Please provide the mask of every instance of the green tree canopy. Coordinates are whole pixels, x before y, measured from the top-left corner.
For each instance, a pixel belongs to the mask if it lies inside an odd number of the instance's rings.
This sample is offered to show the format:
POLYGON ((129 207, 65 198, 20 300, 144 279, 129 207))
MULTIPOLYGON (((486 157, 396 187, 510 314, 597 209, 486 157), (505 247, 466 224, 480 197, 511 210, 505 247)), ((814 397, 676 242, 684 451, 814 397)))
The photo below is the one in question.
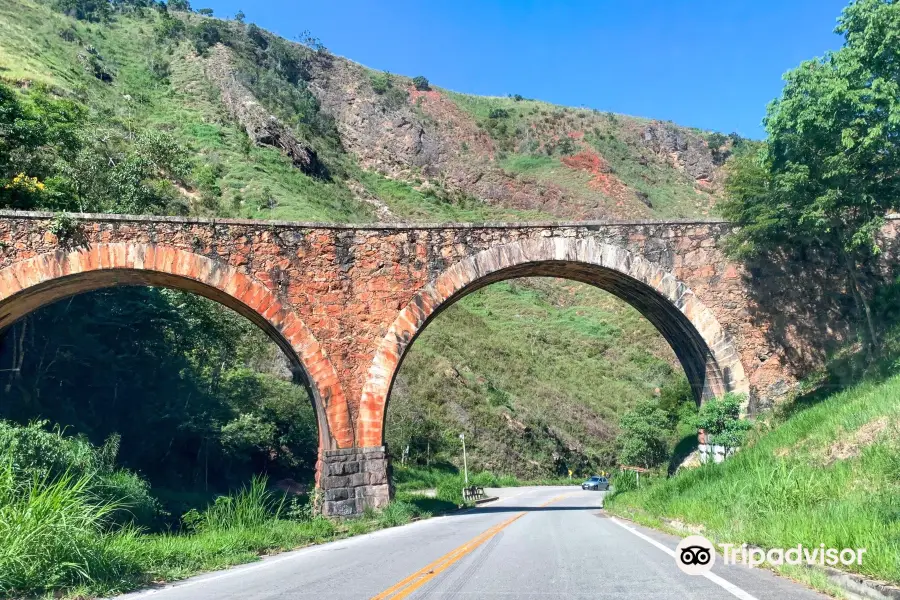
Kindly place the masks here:
POLYGON ((620 425, 622 431, 620 435, 622 446, 619 457, 621 463, 631 466, 638 466, 646 468, 656 467, 666 460, 668 455, 669 415, 661 408, 655 400, 649 399, 639 403, 622 417, 620 425))
POLYGON ((726 450, 726 456, 729 450, 741 446, 744 442, 748 432, 752 427, 752 421, 740 418, 740 408, 742 397, 738 395, 729 393, 721 398, 714 398, 706 401, 701 407, 696 419, 696 428, 704 430, 708 443, 723 446, 726 450))
POLYGON ((860 0, 849 5, 842 14, 836 32, 844 35, 844 45, 840 50, 806 62, 786 74, 783 94, 769 105, 765 122, 768 135, 767 143, 757 156, 746 156, 732 164, 727 185, 728 199, 723 213, 742 227, 733 240, 733 249, 742 256, 758 256, 777 246, 808 244, 839 253, 857 302, 864 308, 872 343, 876 339, 866 296, 857 279, 859 264, 880 251, 877 235, 887 213, 900 208, 900 54, 900 4, 895 0, 860 0))

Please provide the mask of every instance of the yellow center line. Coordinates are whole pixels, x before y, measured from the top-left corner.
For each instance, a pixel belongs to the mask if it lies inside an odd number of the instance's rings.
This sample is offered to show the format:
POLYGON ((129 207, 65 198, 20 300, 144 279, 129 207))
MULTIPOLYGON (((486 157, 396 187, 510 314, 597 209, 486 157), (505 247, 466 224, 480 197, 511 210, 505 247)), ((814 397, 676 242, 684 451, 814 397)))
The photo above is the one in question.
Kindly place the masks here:
MULTIPOLYGON (((439 558, 406 578, 375 596, 370 600, 399 600, 407 597, 411 594, 454 564, 471 553, 480 546, 527 513, 527 511, 523 511, 483 532, 471 540, 439 558)), ((570 494, 562 494, 538 506, 545 507, 561 500, 570 494)))

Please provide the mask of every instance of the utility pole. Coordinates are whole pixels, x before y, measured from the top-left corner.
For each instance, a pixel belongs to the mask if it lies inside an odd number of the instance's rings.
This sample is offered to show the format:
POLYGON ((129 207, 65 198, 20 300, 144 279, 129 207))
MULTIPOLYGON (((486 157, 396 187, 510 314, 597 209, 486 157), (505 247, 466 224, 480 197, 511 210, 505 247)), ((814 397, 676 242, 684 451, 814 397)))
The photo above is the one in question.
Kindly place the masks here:
POLYGON ((462 432, 459 436, 462 442, 463 453, 464 463, 464 472, 465 484, 468 488, 467 462, 466 452, 465 445, 465 437, 462 432))

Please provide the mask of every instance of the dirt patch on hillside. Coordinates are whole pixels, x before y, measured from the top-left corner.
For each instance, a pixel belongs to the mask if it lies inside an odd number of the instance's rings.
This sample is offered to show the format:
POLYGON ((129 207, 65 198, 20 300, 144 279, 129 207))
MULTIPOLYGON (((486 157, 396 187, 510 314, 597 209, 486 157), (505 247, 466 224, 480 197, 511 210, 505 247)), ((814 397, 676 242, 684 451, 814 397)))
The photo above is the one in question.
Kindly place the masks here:
POLYGON ((562 157, 560 162, 572 169, 589 173, 592 177, 588 183, 589 187, 599 191, 616 202, 617 206, 623 208, 631 204, 635 197, 633 192, 620 180, 615 176, 606 160, 598 154, 590 150, 584 150, 574 155, 562 157))
POLYGON ((469 160, 476 160, 493 159, 495 151, 493 141, 487 133, 479 129, 473 119, 466 113, 460 109, 456 103, 446 98, 437 90, 420 91, 411 86, 408 90, 410 104, 416 109, 420 110, 433 127, 439 131, 445 139, 450 140, 456 143, 448 148, 450 156, 457 158, 465 154, 469 160))
POLYGON ((851 434, 833 443, 825 452, 824 462, 827 466, 838 460, 845 460, 859 456, 863 449, 873 444, 889 426, 889 421, 887 417, 882 417, 867 423, 851 434))

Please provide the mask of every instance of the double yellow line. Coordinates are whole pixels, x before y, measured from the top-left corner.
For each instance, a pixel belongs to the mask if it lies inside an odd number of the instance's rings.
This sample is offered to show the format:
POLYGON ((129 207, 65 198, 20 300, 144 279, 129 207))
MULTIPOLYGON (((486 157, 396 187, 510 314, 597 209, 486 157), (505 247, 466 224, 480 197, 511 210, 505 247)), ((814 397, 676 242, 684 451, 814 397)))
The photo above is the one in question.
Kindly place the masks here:
MULTIPOLYGON (((370 600, 399 600, 407 597, 463 558, 470 554, 480 546, 527 513, 525 510, 494 526, 462 545, 441 557, 394 585, 375 596, 370 600)), ((563 499, 569 494, 556 497, 538 506, 544 507, 563 499)))

